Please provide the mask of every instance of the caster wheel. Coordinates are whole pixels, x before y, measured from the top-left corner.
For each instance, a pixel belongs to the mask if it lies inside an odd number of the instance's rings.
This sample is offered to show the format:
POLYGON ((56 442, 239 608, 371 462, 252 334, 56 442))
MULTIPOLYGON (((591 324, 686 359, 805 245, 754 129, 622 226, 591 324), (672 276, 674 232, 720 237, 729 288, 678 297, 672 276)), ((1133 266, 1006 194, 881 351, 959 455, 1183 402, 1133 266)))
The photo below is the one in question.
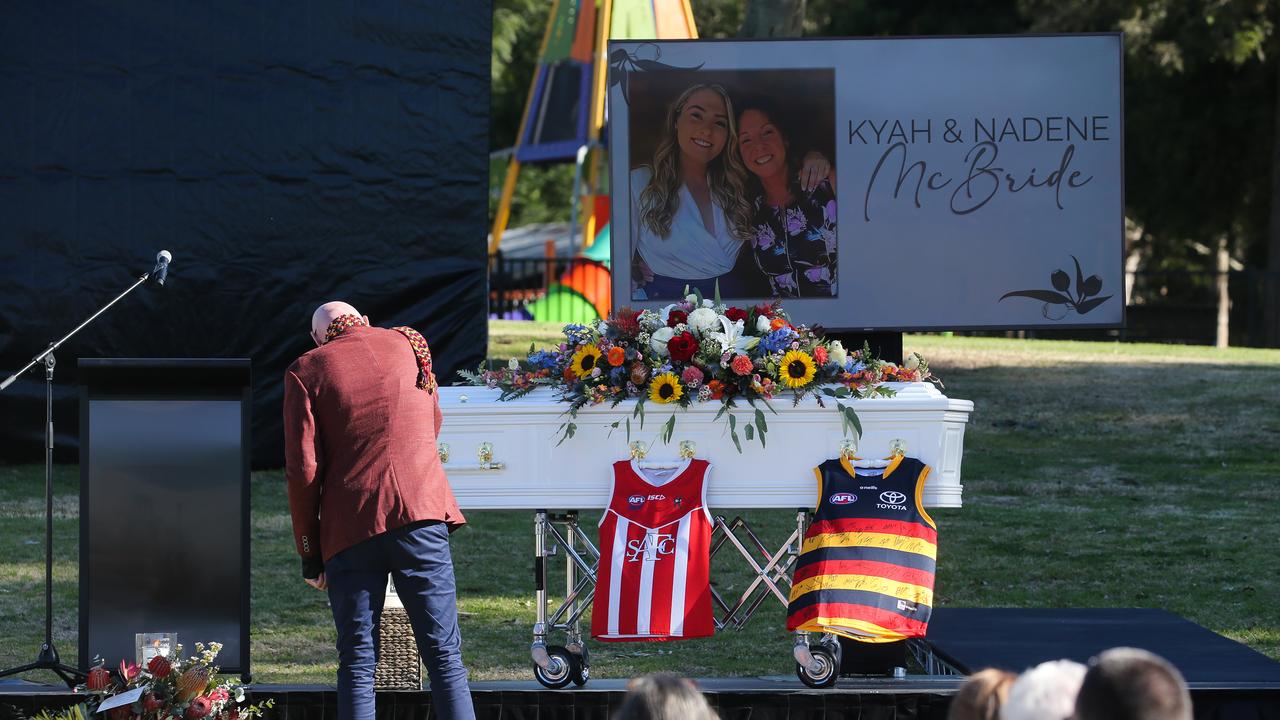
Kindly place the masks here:
POLYGON ((575 668, 579 666, 576 656, 572 655, 565 647, 556 645, 546 647, 550 660, 549 666, 544 669, 535 663, 534 668, 535 679, 544 686, 551 689, 560 689, 572 682, 575 672, 575 668))
POLYGON ((590 653, 586 652, 585 643, 580 653, 570 652, 573 657, 573 667, 571 675, 573 680, 573 684, 580 688, 588 682, 591 678, 591 658, 590 653))
POLYGON ((802 683, 811 688, 820 689, 834 686, 839 676, 840 665, 839 658, 830 648, 824 645, 810 646, 810 653, 818 667, 817 672, 812 672, 802 664, 796 662, 796 672, 802 683))

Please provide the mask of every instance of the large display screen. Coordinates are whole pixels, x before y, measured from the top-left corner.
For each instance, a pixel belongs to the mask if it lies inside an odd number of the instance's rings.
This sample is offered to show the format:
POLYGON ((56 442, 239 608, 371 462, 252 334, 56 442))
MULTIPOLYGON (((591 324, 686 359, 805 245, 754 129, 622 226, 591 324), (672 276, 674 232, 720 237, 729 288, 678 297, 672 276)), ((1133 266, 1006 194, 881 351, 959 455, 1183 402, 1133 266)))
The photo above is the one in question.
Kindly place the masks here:
POLYGON ((795 320, 848 330, 1111 327, 1123 324, 1123 184, 1122 47, 1120 34, 768 41, 611 42, 609 88, 614 306, 651 307, 666 305, 692 289, 741 305, 781 298, 795 320))

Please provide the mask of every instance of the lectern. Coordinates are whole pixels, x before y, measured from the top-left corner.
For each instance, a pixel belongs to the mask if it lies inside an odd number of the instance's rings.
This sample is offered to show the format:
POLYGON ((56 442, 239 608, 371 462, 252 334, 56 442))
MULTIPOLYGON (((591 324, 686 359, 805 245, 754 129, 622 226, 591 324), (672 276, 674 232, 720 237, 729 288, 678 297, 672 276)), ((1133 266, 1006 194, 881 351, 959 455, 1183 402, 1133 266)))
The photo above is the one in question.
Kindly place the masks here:
POLYGON ((194 654, 194 642, 222 642, 218 665, 249 680, 250 654, 250 445, 251 375, 249 359, 80 359, 80 576, 79 663, 83 669, 98 655, 112 668, 122 659, 135 662, 137 633, 176 632, 185 654, 194 654))

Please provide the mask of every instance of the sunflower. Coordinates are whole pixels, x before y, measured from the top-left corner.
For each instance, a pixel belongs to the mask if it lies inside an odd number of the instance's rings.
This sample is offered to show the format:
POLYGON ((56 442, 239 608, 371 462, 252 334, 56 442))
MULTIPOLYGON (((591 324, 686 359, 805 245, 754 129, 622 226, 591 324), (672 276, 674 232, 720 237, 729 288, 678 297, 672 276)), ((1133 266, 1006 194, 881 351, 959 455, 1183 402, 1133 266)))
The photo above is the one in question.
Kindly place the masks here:
POLYGON ((671 403, 680 400, 683 394, 683 389, 676 375, 672 373, 664 373, 655 377, 650 386, 650 400, 659 403, 671 403))
POLYGON ((588 377, 597 365, 602 355, 601 351, 593 344, 586 344, 578 349, 573 356, 570 369, 577 377, 582 378, 588 377))
POLYGON ((816 374, 816 365, 808 353, 798 350, 791 350, 784 355, 780 366, 782 382, 792 388, 802 387, 812 381, 816 374))

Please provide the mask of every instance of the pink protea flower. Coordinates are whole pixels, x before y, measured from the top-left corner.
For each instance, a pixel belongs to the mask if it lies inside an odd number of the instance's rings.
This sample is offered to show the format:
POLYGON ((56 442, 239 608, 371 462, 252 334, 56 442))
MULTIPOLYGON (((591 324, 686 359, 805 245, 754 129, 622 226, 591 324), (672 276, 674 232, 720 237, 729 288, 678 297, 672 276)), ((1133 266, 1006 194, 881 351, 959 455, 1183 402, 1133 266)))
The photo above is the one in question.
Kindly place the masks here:
POLYGON ((210 698, 206 696, 198 696, 191 701, 184 714, 188 720, 199 720, 209 715, 212 708, 212 702, 210 698))

